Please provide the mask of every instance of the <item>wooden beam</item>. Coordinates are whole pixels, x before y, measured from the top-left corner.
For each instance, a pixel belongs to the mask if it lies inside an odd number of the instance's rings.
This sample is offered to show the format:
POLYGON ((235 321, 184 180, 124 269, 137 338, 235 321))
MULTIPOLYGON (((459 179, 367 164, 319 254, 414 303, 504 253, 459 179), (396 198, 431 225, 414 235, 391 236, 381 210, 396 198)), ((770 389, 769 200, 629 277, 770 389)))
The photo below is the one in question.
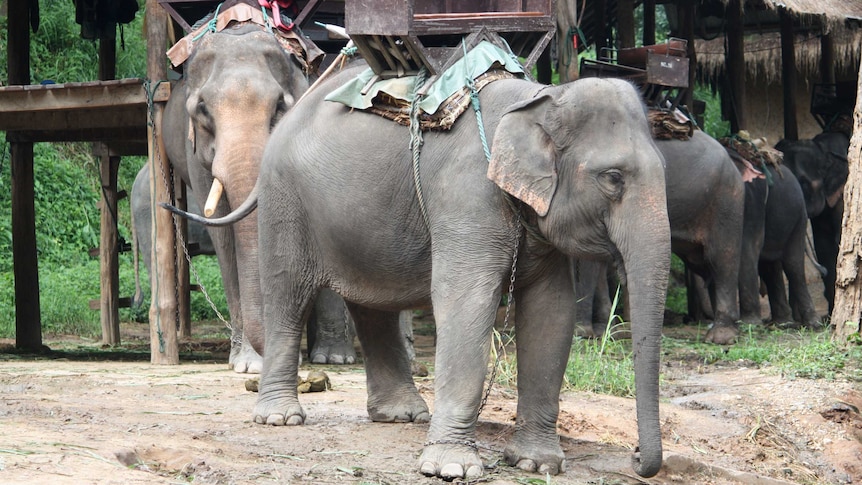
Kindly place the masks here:
POLYGON ((784 140, 798 140, 798 133, 796 95, 798 83, 795 56, 793 17, 785 7, 779 7, 779 13, 781 28, 781 47, 782 69, 784 140))
MULTIPOLYGON (((129 106, 146 107, 148 101, 143 79, 121 79, 123 80, 99 81, 45 85, 12 86, 0 88, 0 112, 13 113, 104 108, 113 109, 129 106)), ((154 100, 159 102, 167 100, 170 94, 170 83, 161 83, 154 92, 154 100)))
MULTIPOLYGON (((177 338, 178 311, 176 293, 176 263, 175 238, 172 215, 157 205, 162 202, 170 202, 172 198, 171 189, 162 182, 161 174, 170 172, 169 162, 166 155, 161 131, 164 106, 163 102, 154 102, 148 126, 148 143, 151 196, 156 208, 152 218, 152 229, 153 233, 151 282, 152 294, 150 312, 151 362, 155 364, 179 364, 179 356, 177 338)), ((156 0, 146 0, 147 74, 152 83, 167 83, 167 59, 165 54, 167 41, 167 14, 156 0)))
POLYGON ((820 66, 821 82, 825 84, 833 84, 836 82, 835 69, 835 51, 834 40, 831 34, 823 34, 820 39, 821 49, 820 66))
MULTIPOLYGON (((10 142, 11 162, 12 229, 13 271, 15 284, 16 332, 16 348, 36 351, 42 349, 42 340, 35 223, 33 143, 10 142)), ((30 52, 29 3, 22 1, 7 2, 7 71, 10 84, 24 85, 30 83, 30 52)))
POLYGON ((634 0, 618 0, 617 5, 617 14, 618 48, 628 48, 635 47, 635 35, 634 0))
POLYGON ((643 40, 642 38, 643 45, 651 45, 655 44, 656 2, 656 0, 644 0, 643 5, 643 40))
POLYGON ((687 107, 689 113, 693 113, 694 97, 694 93, 697 63, 696 52, 694 47, 695 35, 694 31, 695 15, 696 15, 694 1, 692 0, 682 0, 678 5, 678 13, 681 23, 680 28, 682 37, 687 41, 687 57, 689 58, 688 87, 685 91, 681 103, 687 107))
POLYGON ((729 79, 730 103, 731 112, 730 114, 731 132, 736 133, 745 128, 745 67, 744 42, 744 30, 741 0, 730 0, 726 7, 728 51, 726 57, 727 71, 729 79))

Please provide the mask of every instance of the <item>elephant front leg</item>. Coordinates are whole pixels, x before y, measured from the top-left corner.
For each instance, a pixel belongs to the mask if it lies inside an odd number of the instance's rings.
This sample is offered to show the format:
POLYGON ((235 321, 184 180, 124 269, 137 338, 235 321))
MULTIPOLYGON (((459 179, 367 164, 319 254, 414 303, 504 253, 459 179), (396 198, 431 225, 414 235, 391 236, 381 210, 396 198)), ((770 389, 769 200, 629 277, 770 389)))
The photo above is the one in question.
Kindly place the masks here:
MULTIPOLYGON (((301 311, 294 311, 292 315, 277 311, 270 312, 268 302, 265 307, 268 318, 271 313, 275 315, 266 328, 264 357, 257 403, 254 408, 253 419, 255 423, 279 426, 303 425, 306 416, 298 400, 297 388, 301 333, 303 320, 301 311)), ((272 306, 286 306, 273 304, 272 306)))
MULTIPOLYGON (((448 281, 444 284, 434 284, 432 292, 437 329, 435 391, 435 408, 428 431, 428 440, 419 459, 420 473, 429 476, 437 476, 447 480, 466 478, 475 479, 483 475, 483 465, 475 444, 475 431, 482 391, 489 360, 490 336, 500 298, 499 288, 477 287, 475 279, 471 281, 448 281)), ((462 275, 473 275, 481 273, 467 268, 459 268, 462 275)), ((435 278, 444 279, 448 277, 435 274, 435 278)))
POLYGON ((555 427, 559 409, 559 394, 571 346, 573 332, 572 317, 576 310, 576 304, 570 296, 571 288, 570 281, 562 271, 555 271, 548 278, 520 291, 516 296, 517 312, 516 334, 518 365, 518 408, 515 434, 505 453, 505 459, 511 465, 532 472, 555 474, 565 471, 564 456, 555 427))

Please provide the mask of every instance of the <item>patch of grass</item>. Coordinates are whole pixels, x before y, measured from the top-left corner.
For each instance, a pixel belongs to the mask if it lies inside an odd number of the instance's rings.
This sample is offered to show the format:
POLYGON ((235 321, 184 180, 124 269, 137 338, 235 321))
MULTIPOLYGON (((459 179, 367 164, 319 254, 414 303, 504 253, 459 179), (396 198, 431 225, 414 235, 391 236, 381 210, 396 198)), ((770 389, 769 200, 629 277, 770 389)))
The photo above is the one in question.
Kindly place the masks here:
POLYGON ((601 338, 595 339, 575 338, 572 347, 564 376, 565 385, 572 389, 633 398, 635 394, 631 341, 613 338, 615 334, 621 332, 623 325, 622 319, 615 315, 615 310, 620 304, 620 290, 618 289, 613 302, 607 328, 601 338))

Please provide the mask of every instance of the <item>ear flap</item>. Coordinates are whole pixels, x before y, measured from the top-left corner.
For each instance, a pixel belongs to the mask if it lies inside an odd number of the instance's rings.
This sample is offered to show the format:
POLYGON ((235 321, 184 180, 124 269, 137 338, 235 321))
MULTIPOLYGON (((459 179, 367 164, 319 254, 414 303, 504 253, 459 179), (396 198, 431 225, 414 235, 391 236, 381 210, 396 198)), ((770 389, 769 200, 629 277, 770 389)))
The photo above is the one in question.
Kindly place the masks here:
POLYGON ((487 173, 487 177, 508 193, 531 206, 541 216, 547 215, 551 201, 557 186, 556 158, 554 144, 549 135, 542 126, 544 112, 552 101, 550 96, 545 95, 513 106, 500 120, 493 139, 491 158, 487 173))

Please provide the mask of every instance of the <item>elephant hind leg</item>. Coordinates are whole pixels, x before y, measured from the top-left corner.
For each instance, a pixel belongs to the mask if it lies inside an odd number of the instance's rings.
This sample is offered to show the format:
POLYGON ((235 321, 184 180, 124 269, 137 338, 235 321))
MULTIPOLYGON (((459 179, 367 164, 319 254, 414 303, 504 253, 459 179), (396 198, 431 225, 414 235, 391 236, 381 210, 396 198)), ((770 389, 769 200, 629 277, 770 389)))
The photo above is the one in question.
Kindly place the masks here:
POLYGON ((308 328, 309 359, 316 364, 352 364, 356 362, 356 354, 353 343, 355 332, 353 322, 350 317, 344 302, 340 295, 329 289, 323 289, 315 301, 314 313, 309 321, 308 328))
POLYGON ((770 320, 774 323, 783 326, 791 327, 795 325, 793 319, 790 307, 788 303, 782 265, 780 261, 761 261, 759 265, 759 270, 767 289, 768 298, 770 306, 770 320))
POLYGON ((380 311, 367 308, 351 303, 346 303, 354 320, 363 355, 365 361, 368 395, 367 407, 370 418, 376 422, 429 422, 430 414, 427 405, 419 393, 413 381, 410 359, 400 327, 398 312, 380 311))

